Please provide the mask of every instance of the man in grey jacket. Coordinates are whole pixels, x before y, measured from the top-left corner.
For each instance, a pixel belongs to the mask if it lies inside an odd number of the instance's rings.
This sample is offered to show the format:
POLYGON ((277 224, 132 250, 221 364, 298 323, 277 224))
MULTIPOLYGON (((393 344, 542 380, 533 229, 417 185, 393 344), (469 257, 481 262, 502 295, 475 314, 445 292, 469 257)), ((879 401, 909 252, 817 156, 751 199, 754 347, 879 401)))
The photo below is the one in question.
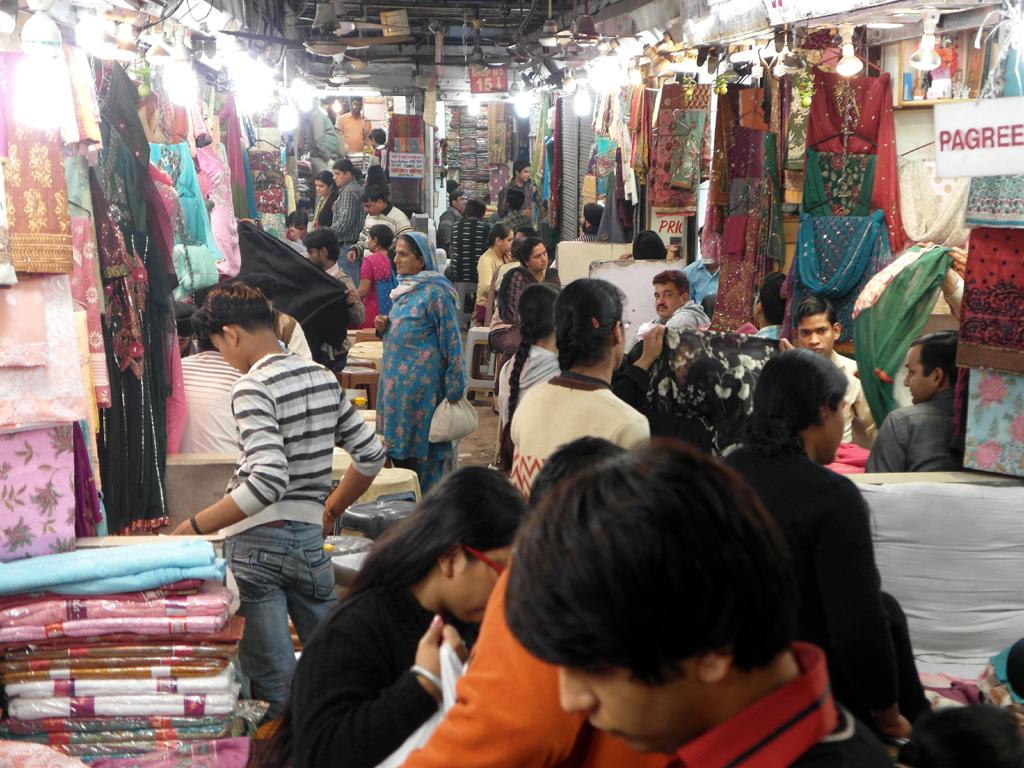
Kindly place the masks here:
POLYGON ((652 281, 657 317, 653 322, 667 327, 683 330, 703 330, 709 328, 710 320, 702 307, 689 299, 689 285, 686 277, 681 270, 670 269, 657 273, 652 281))

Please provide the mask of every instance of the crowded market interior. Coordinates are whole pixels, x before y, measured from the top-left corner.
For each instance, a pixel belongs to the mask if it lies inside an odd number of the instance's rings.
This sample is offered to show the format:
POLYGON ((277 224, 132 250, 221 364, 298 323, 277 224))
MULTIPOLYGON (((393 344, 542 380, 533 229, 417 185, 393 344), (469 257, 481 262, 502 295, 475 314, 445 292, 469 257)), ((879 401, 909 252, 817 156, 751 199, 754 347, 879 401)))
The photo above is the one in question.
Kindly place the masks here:
POLYGON ((1024 7, 1021 0, 500 0, 391 4, 304 0, 0 0, 0 768, 573 767, 873 766, 1024 768, 1024 421, 1024 7))

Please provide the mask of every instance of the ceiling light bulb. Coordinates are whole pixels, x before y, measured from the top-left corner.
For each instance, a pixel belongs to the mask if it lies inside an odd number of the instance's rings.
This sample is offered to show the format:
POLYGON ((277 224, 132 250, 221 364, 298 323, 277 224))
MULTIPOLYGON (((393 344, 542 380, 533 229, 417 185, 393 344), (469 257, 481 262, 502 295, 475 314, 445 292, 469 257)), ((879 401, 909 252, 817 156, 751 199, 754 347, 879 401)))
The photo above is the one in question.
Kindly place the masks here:
POLYGON ((589 116, 592 108, 592 101, 589 92, 585 89, 579 89, 575 94, 573 100, 573 106, 574 112, 577 117, 585 117, 589 116))
POLYGON ((335 99, 332 105, 332 109, 336 114, 340 115, 342 112, 343 106, 339 99, 335 99))
POLYGON ((135 42, 135 31, 131 23, 123 22, 117 25, 116 36, 117 40, 122 43, 129 44, 135 42))
POLYGON ((315 93, 313 88, 307 81, 300 77, 296 77, 292 82, 290 92, 292 97, 299 109, 303 112, 309 112, 313 109, 315 93))
POLYGON ((629 70, 629 81, 631 85, 638 86, 643 85, 643 75, 642 71, 639 67, 635 67, 629 70))
POLYGON ((24 24, 21 33, 23 51, 28 55, 41 58, 54 58, 60 53, 62 39, 59 28, 54 20, 46 12, 40 11, 33 14, 24 24))
POLYGON ((918 49, 910 58, 909 63, 913 68, 924 71, 930 71, 939 67, 942 63, 941 59, 935 50, 935 38, 934 34, 926 34, 922 36, 921 44, 918 49))
POLYGON ((281 132, 292 132, 298 127, 299 121, 299 116, 295 107, 290 104, 285 104, 280 107, 278 119, 278 127, 281 132))
POLYGON ((6 11, 0 10, 0 34, 10 34, 14 32, 16 28, 16 20, 14 15, 6 11))
POLYGON ((478 99, 470 97, 467 106, 467 112, 470 117, 478 117, 481 113, 481 105, 478 99))
POLYGON ((516 114, 519 118, 526 118, 530 116, 533 101, 530 93, 521 89, 513 95, 512 99, 516 114))
POLYGON ((91 54, 100 49, 105 42, 106 30, 104 21, 98 16, 89 14, 81 17, 74 27, 75 41, 76 45, 91 54))
POLYGON ((577 82, 572 72, 572 71, 567 70, 563 82, 562 90, 567 93, 571 93, 575 91, 577 87, 577 82))
POLYGON ((198 96, 198 85, 195 72, 190 61, 175 59, 164 64, 162 68, 163 87, 173 103, 182 106, 193 105, 198 96))
POLYGON ((845 43, 842 48, 842 56, 836 66, 836 73, 843 77, 850 78, 860 73, 863 69, 864 65, 860 58, 857 57, 852 43, 845 43))

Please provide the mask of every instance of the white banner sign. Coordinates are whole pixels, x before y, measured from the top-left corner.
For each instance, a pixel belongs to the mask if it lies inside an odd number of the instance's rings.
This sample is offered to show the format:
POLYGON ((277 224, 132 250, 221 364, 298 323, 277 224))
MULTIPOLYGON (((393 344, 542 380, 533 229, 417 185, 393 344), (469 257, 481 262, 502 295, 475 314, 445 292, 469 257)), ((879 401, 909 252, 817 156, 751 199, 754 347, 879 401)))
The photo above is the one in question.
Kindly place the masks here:
POLYGON ((939 178, 975 177, 1024 174, 1024 97, 1010 97, 951 104, 937 104, 934 109, 936 171, 939 178))
POLYGON ((773 27, 828 15, 829 16, 878 5, 877 0, 831 0, 827 3, 822 0, 763 0, 770 23, 773 27))

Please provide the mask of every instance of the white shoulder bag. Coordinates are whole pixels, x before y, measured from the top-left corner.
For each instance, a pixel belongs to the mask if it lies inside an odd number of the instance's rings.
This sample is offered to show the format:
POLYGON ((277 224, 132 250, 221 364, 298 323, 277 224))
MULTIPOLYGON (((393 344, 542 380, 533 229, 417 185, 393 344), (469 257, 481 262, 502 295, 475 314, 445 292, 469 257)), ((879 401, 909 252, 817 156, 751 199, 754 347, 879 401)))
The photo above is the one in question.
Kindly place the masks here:
POLYGON ((478 425, 478 416, 474 407, 464 396, 457 404, 445 399, 437 406, 432 417, 429 434, 429 443, 440 443, 456 441, 474 432, 478 425))

